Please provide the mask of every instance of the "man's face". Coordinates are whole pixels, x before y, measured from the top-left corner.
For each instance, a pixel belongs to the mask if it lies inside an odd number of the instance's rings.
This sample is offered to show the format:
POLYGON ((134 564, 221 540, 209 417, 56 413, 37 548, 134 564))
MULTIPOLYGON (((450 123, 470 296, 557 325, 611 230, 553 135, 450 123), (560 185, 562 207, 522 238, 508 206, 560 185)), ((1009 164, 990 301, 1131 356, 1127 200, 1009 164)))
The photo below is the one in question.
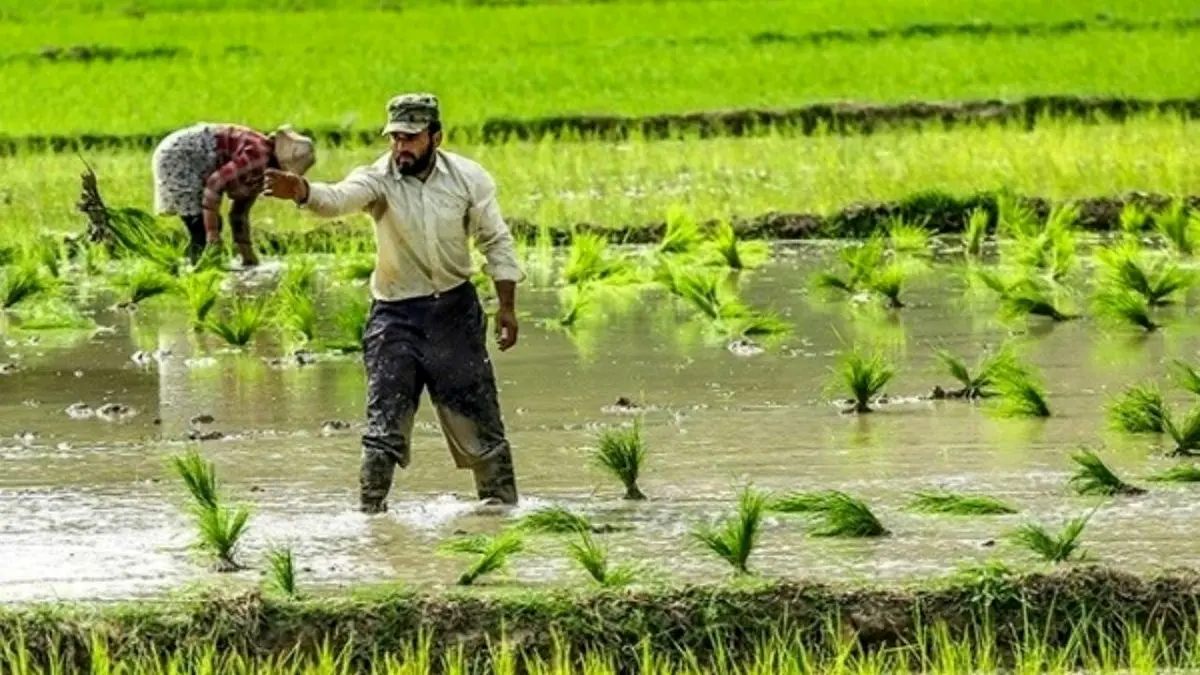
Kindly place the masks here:
POLYGON ((441 133, 431 134, 428 129, 415 134, 410 134, 396 131, 390 134, 390 144, 393 161, 400 172, 406 175, 413 175, 422 173, 430 165, 441 133))

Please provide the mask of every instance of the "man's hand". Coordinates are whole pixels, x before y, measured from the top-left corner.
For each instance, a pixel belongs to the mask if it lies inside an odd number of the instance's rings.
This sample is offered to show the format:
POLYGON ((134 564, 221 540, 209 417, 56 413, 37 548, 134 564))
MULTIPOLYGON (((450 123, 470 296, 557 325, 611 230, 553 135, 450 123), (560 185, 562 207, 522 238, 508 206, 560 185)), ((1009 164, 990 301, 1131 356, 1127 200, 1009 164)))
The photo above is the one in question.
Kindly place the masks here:
POLYGON ((308 196, 308 182, 299 175, 273 169, 265 169, 265 186, 263 194, 267 196, 285 200, 300 201, 306 200, 308 196))
POLYGON ((500 351, 506 351, 517 343, 518 327, 518 323, 515 311, 512 307, 500 307, 495 314, 495 332, 500 351))

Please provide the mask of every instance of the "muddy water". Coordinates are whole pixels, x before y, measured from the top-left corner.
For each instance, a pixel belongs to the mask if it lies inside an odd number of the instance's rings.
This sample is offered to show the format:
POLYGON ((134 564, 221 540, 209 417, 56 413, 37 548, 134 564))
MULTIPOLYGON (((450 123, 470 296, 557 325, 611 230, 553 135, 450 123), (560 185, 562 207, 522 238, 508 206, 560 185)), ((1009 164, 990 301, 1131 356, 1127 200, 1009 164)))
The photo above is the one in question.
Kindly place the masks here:
MULTIPOLYGON (((768 575, 838 579, 897 579, 945 571, 956 562, 998 555, 1015 564, 1033 559, 1004 541, 1001 535, 1027 518, 1055 525, 1103 501, 1070 495, 1068 452, 1087 442, 1132 483, 1168 465, 1151 440, 1122 438, 1105 431, 1103 404, 1110 392, 1135 379, 1164 373, 1163 358, 1196 358, 1200 337, 1184 320, 1142 341, 1105 333, 1090 320, 1047 327, 1033 320, 1019 339, 1030 362, 1043 369, 1055 417, 1042 421, 1000 420, 980 406, 957 401, 915 401, 886 406, 869 416, 842 416, 823 390, 843 339, 883 343, 899 367, 890 394, 919 395, 948 382, 931 350, 940 345, 969 358, 1009 334, 985 303, 975 308, 963 300, 961 281, 946 267, 920 277, 908 292, 909 306, 894 316, 849 311, 847 303, 823 303, 805 291, 808 276, 830 259, 827 248, 782 248, 771 263, 739 280, 749 302, 780 309, 797 330, 758 355, 740 355, 698 338, 658 294, 616 309, 603 326, 572 338, 535 322, 558 312, 552 289, 525 289, 519 301, 527 316, 517 349, 495 357, 503 407, 515 451, 523 504, 512 515, 475 514, 470 474, 454 469, 425 398, 414 440, 414 465, 398 475, 390 513, 369 519, 354 510, 364 388, 361 364, 354 356, 326 359, 311 365, 276 367, 265 360, 286 353, 278 337, 265 333, 242 354, 188 332, 181 308, 156 299, 134 314, 102 310, 96 320, 114 330, 94 337, 44 334, 36 345, 12 330, 0 345, 0 363, 18 363, 20 370, 0 377, 0 595, 6 601, 60 598, 114 598, 160 592, 196 582, 253 583, 268 545, 292 545, 306 584, 330 587, 361 582, 452 583, 464 563, 435 552, 437 541, 457 531, 493 531, 530 508, 560 503, 606 522, 632 522, 635 530, 606 535, 615 561, 642 561, 649 576, 691 581, 727 574, 727 567, 690 543, 688 528, 730 511, 735 489, 747 480, 770 490, 841 488, 867 500, 893 535, 879 540, 827 540, 808 537, 803 519, 771 517, 751 564, 768 575), (226 435, 200 444, 232 494, 254 508, 241 557, 253 569, 234 575, 215 575, 194 555, 181 490, 164 466, 167 457, 185 448, 192 417, 206 413, 215 421, 194 427, 226 435), (638 505, 622 502, 617 484, 586 464, 585 451, 599 429, 632 420, 612 404, 621 396, 642 404, 650 455, 641 485, 652 500, 638 505), (959 518, 916 515, 901 510, 909 491, 938 486, 1002 496, 1023 510, 1016 516, 959 518), (75 403, 130 406, 127 416, 71 418, 66 411, 75 403), (139 365, 130 358, 139 349, 159 356, 139 365)), ((1094 516, 1084 542, 1096 559, 1140 569, 1197 563, 1200 543, 1193 534, 1200 488, 1151 484, 1145 497, 1109 500, 1094 516)), ((537 537, 499 584, 558 584, 582 581, 553 538, 537 537)))

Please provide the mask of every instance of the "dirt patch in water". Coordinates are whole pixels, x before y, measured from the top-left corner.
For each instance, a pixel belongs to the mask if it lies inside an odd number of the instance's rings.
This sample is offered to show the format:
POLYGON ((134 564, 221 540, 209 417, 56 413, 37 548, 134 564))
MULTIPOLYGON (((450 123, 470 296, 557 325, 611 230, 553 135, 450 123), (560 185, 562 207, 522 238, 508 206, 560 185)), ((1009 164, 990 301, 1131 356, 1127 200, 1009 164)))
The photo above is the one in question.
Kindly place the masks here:
MULTIPOLYGON (((1087 616, 1087 630, 1116 632, 1133 626, 1157 630, 1171 647, 1180 647, 1197 628, 1200 576, 1190 570, 1145 578, 1103 567, 1078 567, 1050 573, 980 575, 916 587, 845 587, 805 583, 768 583, 742 587, 708 586, 594 592, 553 591, 533 595, 380 593, 359 599, 337 598, 291 601, 268 598, 256 592, 234 595, 213 595, 182 603, 7 610, 0 614, 0 630, 13 637, 19 624, 33 656, 43 660, 51 643, 82 665, 86 665, 93 630, 106 640, 113 656, 154 653, 215 643, 218 649, 260 656, 281 654, 297 645, 316 650, 325 639, 337 647, 348 644, 363 664, 372 651, 398 653, 423 629, 431 632, 435 656, 462 646, 467 653, 487 653, 487 641, 506 637, 522 654, 550 656, 555 632, 577 653, 597 649, 637 664, 639 642, 645 637, 658 655, 669 657, 688 651, 702 659, 711 655, 715 637, 730 658, 749 659, 761 639, 795 635, 814 649, 829 649, 838 637, 856 640, 866 653, 918 640, 918 628, 943 624, 957 637, 979 629, 987 615, 1003 660, 1031 629, 1051 647, 1063 648, 1087 616), (831 621, 842 628, 830 631, 831 621)), ((1085 644, 1080 653, 1102 646, 1085 644)))

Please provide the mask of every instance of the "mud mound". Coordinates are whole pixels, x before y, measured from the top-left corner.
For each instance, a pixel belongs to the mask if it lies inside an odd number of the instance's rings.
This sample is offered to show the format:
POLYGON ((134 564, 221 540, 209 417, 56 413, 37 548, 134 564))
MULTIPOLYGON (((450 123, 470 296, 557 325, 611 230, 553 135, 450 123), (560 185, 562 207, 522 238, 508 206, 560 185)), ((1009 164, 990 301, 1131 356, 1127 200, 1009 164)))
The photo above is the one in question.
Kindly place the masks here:
MULTIPOLYGON (((815 649, 828 648, 839 638, 854 640, 868 653, 919 640, 918 628, 943 624, 958 640, 980 628, 986 615, 1002 661, 1031 629, 1055 649, 1065 646, 1087 617, 1087 630, 1102 631, 1141 626, 1174 647, 1185 647, 1199 620, 1194 610, 1200 600, 1200 575, 1188 570, 1146 578, 1103 567, 1077 567, 1051 573, 984 575, 913 588, 848 587, 811 583, 767 583, 753 587, 693 586, 644 590, 573 592, 562 590, 490 597, 485 593, 440 595, 401 592, 362 599, 334 598, 294 601, 272 599, 255 592, 238 595, 211 595, 187 602, 100 607, 9 610, 0 614, 0 631, 7 636, 22 636, 35 658, 44 658, 48 645, 56 644, 82 666, 87 663, 92 631, 107 641, 112 656, 155 653, 214 643, 219 650, 262 656, 282 654, 297 645, 316 650, 325 639, 336 648, 346 645, 361 660, 373 653, 399 652, 423 630, 432 637, 434 657, 451 650, 487 653, 489 642, 506 637, 520 654, 550 656, 555 632, 576 653, 597 649, 634 665, 639 657, 638 643, 647 638, 656 654, 669 658, 687 652, 704 659, 712 655, 714 639, 732 660, 750 659, 757 643, 772 636, 797 636, 815 649), (844 627, 831 635, 830 624, 844 627)), ((1078 650, 1102 649, 1101 640, 1078 650)))
MULTIPOLYGON (((1154 100, 1112 97, 1040 96, 1014 101, 990 100, 947 102, 854 103, 850 102, 818 103, 786 109, 744 109, 632 117, 615 115, 575 115, 525 119, 496 117, 480 125, 449 128, 445 133, 455 142, 501 143, 511 139, 529 140, 551 138, 618 140, 634 137, 655 139, 685 136, 744 136, 779 129, 808 135, 823 130, 844 134, 867 134, 885 129, 935 127, 950 128, 961 125, 1002 124, 1028 129, 1047 119, 1122 121, 1132 116, 1154 112, 1176 114, 1190 120, 1200 116, 1200 98, 1154 100)), ((130 149, 150 151, 170 130, 151 133, 17 136, 0 136, 0 157, 24 153, 130 149)), ((361 146, 382 144, 377 129, 320 128, 301 129, 329 146, 361 146)))

